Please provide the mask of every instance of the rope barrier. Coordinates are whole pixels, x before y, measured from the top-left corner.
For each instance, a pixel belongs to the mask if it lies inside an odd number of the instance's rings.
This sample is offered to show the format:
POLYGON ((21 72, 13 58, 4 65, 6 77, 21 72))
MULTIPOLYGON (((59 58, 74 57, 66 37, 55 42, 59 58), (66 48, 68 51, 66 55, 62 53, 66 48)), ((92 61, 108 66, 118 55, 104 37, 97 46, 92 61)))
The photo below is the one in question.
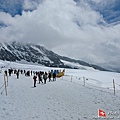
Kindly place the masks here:
POLYGON ((109 84, 113 82, 105 82, 107 83, 102 83, 105 84, 109 84))
MULTIPOLYGON (((101 90, 102 87, 98 87, 92 86, 92 90, 93 89, 97 90, 101 90), (100 88, 101 89, 99 89, 99 88, 100 88)), ((73 83, 80 86, 83 86, 83 84, 75 82, 72 81, 72 84, 73 83)), ((66 80, 64 79, 60 79, 67 82, 71 82, 71 81, 66 80)), ((85 87, 90 88, 91 88, 90 86, 92 85, 90 85, 85 87)), ((104 92, 111 93, 109 92, 104 90, 104 92)), ((112 88, 114 87, 110 87, 108 88, 112 88)))
POLYGON ((116 90, 120 91, 120 89, 115 88, 117 89, 116 90))
POLYGON ((0 93, 2 94, 3 93, 5 89, 2 89, 4 90, 0 93))
MULTIPOLYGON (((106 87, 104 87, 103 88, 112 89, 110 90, 114 89, 115 90, 116 89, 117 90, 117 94, 120 90, 119 88, 117 88, 120 87, 120 84, 116 83, 115 83, 118 87, 116 88, 115 88, 112 86, 112 87, 110 86, 114 84, 112 83, 114 82, 108 82, 104 83, 99 80, 94 79, 90 78, 86 78, 85 76, 85 79, 83 75, 83 77, 79 77, 70 75, 66 75, 66 77, 71 77, 72 80, 69 80, 72 82, 79 85, 83 85, 84 84, 85 87, 85 84, 89 86, 91 86, 92 84, 92 87, 95 87, 94 84, 93 82, 93 86, 92 83, 92 81, 96 82, 96 85, 97 85, 98 82, 98 85, 102 84, 100 85, 106 85, 106 87), (80 82, 76 82, 79 81, 83 81, 83 83, 80 82), (90 82, 91 80, 91 84, 89 84, 90 82), (87 81, 88 81, 88 82, 87 83, 87 81)), ((102 87, 103 86, 95 86, 97 87, 95 88, 99 87, 98 88, 102 88, 102 87)), ((67 80, 66 79, 66 81, 67 81, 67 80)), ((99 90, 100 89, 98 89, 98 90, 99 90)))
MULTIPOLYGON (((112 84, 112 82, 110 82, 102 83, 100 80, 89 78, 84 79, 87 81, 89 81, 89 80, 98 82, 102 84, 112 84)), ((84 80, 83 79, 83 77, 72 76, 72 77, 77 77, 79 81, 80 80, 84 80), (82 79, 81 79, 81 78, 82 78, 82 79)), ((71 76, 72 75, 65 75, 67 76, 71 76)))
POLYGON ((4 83, 0 88, 0 90, 3 86, 4 88, 4 83))
POLYGON ((100 81, 95 79, 90 78, 86 78, 88 79, 96 81, 100 81))
POLYGON ((120 86, 120 84, 116 83, 115 84, 119 86, 120 86))
POLYGON ((106 87, 109 88, 114 88, 112 87, 106 87))

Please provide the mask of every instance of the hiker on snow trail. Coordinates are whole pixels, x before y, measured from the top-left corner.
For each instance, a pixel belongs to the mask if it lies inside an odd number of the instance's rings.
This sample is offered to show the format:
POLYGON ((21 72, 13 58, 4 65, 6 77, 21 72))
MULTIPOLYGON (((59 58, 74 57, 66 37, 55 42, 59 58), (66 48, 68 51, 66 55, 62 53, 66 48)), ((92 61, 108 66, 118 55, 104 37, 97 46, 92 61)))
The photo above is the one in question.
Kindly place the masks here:
POLYGON ((36 87, 37 76, 34 75, 33 80, 34 78, 34 87, 36 87))
POLYGON ((16 74, 17 76, 17 80, 19 77, 19 69, 16 74))
POLYGON ((6 76, 7 76, 7 70, 4 71, 6 76))
POLYGON ((23 70, 21 70, 21 74, 23 74, 23 70))
POLYGON ((31 77, 32 75, 32 70, 31 72, 31 77))
POLYGON ((49 83, 51 80, 51 73, 50 72, 48 73, 49 83))
POLYGON ((54 71, 53 76, 53 81, 56 81, 56 73, 54 71))
POLYGON ((12 72, 12 69, 8 69, 9 76, 11 76, 12 72))
POLYGON ((47 73, 46 72, 43 74, 44 84, 46 84, 47 77, 47 73))
POLYGON ((43 84, 42 79, 42 77, 39 71, 38 74, 39 85, 41 81, 43 84))

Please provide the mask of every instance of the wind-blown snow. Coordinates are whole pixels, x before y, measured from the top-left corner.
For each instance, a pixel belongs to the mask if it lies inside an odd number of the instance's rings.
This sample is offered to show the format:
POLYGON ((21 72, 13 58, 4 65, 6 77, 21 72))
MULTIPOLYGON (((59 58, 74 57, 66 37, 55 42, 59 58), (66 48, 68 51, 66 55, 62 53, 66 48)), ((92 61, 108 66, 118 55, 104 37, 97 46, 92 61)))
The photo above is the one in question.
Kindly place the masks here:
POLYGON ((89 67, 78 64, 80 63, 69 62, 64 60, 60 60, 66 65, 68 65, 74 68, 74 67, 85 70, 96 70, 92 67, 89 67))
POLYGON ((31 47, 40 53, 43 54, 43 52, 41 52, 41 50, 34 46, 31 46, 31 47))
POLYGON ((11 52, 6 46, 4 43, 1 43, 2 45, 7 51, 11 52))
POLYGON ((50 61, 51 64, 53 62, 43 53, 45 52, 41 52, 41 50, 34 46, 31 46, 32 48, 36 50, 40 53, 44 55, 43 58, 45 59, 43 60, 50 61))
POLYGON ((0 73, 0 91, 3 94, 0 94, 0 120, 56 120, 89 120, 97 118, 97 113, 98 109, 100 109, 104 110, 107 114, 107 117, 114 117, 114 120, 119 120, 119 116, 120 111, 120 91, 117 89, 120 89, 120 86, 116 86, 116 95, 113 94, 112 84, 112 80, 114 79, 116 84, 120 84, 120 75, 119 73, 90 70, 65 69, 65 74, 66 75, 61 78, 57 78, 57 81, 53 82, 47 82, 47 84, 38 84, 37 82, 37 86, 35 89, 33 86, 33 81, 32 76, 28 77, 27 78, 24 74, 20 74, 20 78, 16 80, 16 75, 14 74, 10 77, 9 75, 8 78, 8 84, 7 88, 8 92, 8 96, 5 95, 5 91, 1 91, 5 89, 3 88, 5 87, 1 88, 4 82, 4 70, 11 67, 13 68, 27 70, 48 71, 52 69, 59 69, 63 70, 63 68, 52 68, 36 65, 32 65, 16 63, 4 61, 0 61, 0 67, 4 66, 6 68, 2 68, 2 73, 0 73), (119 115, 115 114, 116 115, 108 115, 109 111, 117 112, 119 115), (84 85, 83 78, 83 77, 85 77, 86 81, 85 87, 84 85), (106 82, 106 86, 104 86, 105 84, 106 82))

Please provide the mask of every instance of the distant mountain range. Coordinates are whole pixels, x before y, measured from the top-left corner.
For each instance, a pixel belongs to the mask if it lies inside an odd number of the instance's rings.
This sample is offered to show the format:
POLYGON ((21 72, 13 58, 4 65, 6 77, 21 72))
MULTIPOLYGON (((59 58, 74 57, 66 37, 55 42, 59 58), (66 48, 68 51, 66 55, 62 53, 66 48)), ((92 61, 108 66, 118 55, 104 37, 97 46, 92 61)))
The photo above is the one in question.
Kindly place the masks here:
POLYGON ((61 56, 49 50, 48 50, 44 47, 39 45, 31 44, 24 44, 16 42, 11 42, 13 43, 0 43, 0 60, 13 61, 23 61, 23 60, 27 62, 37 63, 40 64, 51 67, 59 67, 66 68, 81 69, 85 69, 87 67, 95 69, 104 71, 108 71, 108 70, 96 65, 90 64, 83 61, 79 60, 72 59, 64 56, 61 56), (65 64, 68 63, 70 64, 65 64))
MULTIPOLYGON (((76 65, 72 65, 66 64, 67 62, 74 63, 80 65, 92 67, 92 68, 102 70, 107 70, 103 68, 96 65, 90 64, 80 60, 77 60, 62 56, 59 55, 51 51, 50 51, 39 45, 29 44, 24 45, 20 43, 19 43, 14 42, 10 44, 8 43, 0 43, 0 58, 1 60, 18 61, 24 60, 30 62, 36 63, 43 64, 47 66, 54 66, 76 68, 80 68, 76 65), (66 63, 64 62, 62 61, 66 61, 66 63)), ((89 6, 91 10, 95 11, 103 18, 103 22, 101 21, 100 20, 98 24, 106 25, 106 27, 113 26, 119 24, 120 24, 120 0, 72 0, 70 1, 74 1, 76 8, 81 7, 84 5, 87 6, 89 6)), ((38 6, 44 3, 44 0, 0 0, 0 12, 8 13, 10 15, 14 18, 18 15, 22 16, 22 12, 25 11, 31 11, 31 12, 37 9, 38 6)), ((2 32, 2 28, 6 28, 10 26, 8 20, 7 22, 5 21, 6 17, 2 20, 1 18, 0 23, 0 28, 2 32)), ((106 47, 111 47, 111 49, 107 49, 109 53, 113 46, 115 50, 116 47, 116 51, 119 51, 119 49, 115 46, 117 43, 114 42, 114 39, 113 40, 112 44, 108 45, 106 46, 106 44, 109 44, 109 42, 104 44, 105 46, 103 48, 106 47), (115 43, 115 45, 113 45, 114 43, 115 43)), ((115 71, 120 72, 120 67, 116 68, 117 65, 108 68, 112 70, 110 71, 115 71)), ((77 17, 75 19, 71 19, 73 23, 80 27, 80 23, 77 17)), ((4 36, 3 38, 2 36, 1 41, 5 41, 4 36)), ((46 9, 47 7, 48 3, 45 7, 46 9)), ((3 33, 8 33, 3 31, 3 33)), ((119 41, 119 37, 118 39, 115 39, 119 41)), ((113 52, 113 53, 110 54, 114 54, 114 50, 113 52)), ((60 6, 60 10, 61 12, 61 8, 60 6)), ((63 8, 64 12, 67 12, 64 10, 63 8)), ((79 11, 78 14, 80 14, 79 11)), ((8 29, 7 29, 8 31, 10 30, 8 29)), ((115 63, 114 61, 113 65, 115 63)), ((59 0, 58 3, 60 2, 59 0)), ((55 25, 56 27, 56 22, 55 25)), ((54 27, 53 25, 52 28, 54 27)))

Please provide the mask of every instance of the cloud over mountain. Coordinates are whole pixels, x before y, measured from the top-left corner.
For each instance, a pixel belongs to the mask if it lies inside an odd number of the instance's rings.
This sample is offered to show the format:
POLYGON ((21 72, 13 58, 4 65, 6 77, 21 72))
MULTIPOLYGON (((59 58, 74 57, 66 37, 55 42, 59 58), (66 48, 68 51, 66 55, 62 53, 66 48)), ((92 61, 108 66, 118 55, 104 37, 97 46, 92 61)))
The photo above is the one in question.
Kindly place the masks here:
POLYGON ((120 50, 119 46, 120 46, 119 38, 120 40, 120 23, 119 25, 120 20, 117 16, 120 11, 117 6, 120 5, 120 2, 117 0, 106 1, 100 0, 94 1, 96 0, 37 0, 17 0, 12 7, 13 0, 9 2, 5 0, 2 4, 0 1, 0 27, 0 41, 13 41, 13 40, 25 42, 31 42, 43 45, 50 49, 55 51, 62 55, 70 56, 74 58, 80 59, 97 64, 109 67, 118 67, 120 56, 118 52, 120 50), (8 3, 11 7, 9 8, 4 2, 8 3))

